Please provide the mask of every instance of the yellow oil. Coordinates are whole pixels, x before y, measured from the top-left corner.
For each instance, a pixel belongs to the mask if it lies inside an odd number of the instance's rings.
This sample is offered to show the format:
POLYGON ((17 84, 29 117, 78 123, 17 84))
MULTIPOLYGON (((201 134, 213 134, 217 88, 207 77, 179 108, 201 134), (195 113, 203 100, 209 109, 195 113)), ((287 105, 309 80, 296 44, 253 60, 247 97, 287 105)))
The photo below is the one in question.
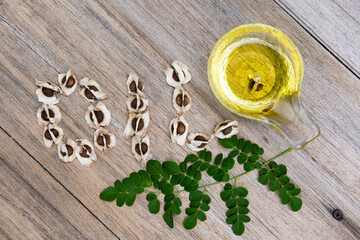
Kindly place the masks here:
MULTIPOLYGON (((225 50, 217 52, 213 58, 218 62, 212 63, 216 66, 220 66, 218 69, 218 84, 215 84, 213 89, 216 94, 222 101, 225 106, 234 112, 256 118, 258 118, 263 115, 269 115, 274 107, 281 99, 288 98, 298 91, 298 82, 295 78, 293 64, 285 53, 278 47, 264 40, 257 38, 244 38, 225 48, 225 50)), ((223 42, 227 42, 225 38, 223 42)))

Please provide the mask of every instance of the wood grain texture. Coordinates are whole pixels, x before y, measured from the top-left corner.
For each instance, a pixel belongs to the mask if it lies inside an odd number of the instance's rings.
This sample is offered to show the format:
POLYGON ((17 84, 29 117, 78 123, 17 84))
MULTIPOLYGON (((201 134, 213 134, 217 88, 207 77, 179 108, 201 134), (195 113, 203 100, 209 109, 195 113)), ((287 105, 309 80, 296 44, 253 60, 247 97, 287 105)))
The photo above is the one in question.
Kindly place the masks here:
POLYGON ((67 191, 57 182, 32 158, 3 131, 1 129, 0 134, 0 145, 1 149, 0 156, 0 225, 1 239, 98 239, 102 238, 111 239, 117 238, 107 229, 67 191))
MULTIPOLYGON (((151 124, 149 130, 153 156, 161 161, 171 159, 179 162, 189 151, 184 148, 171 144, 168 133, 168 124, 176 114, 171 104, 172 88, 166 85, 163 71, 175 58, 189 65, 193 80, 185 87, 193 98, 193 106, 186 116, 192 132, 210 133, 216 123, 225 119, 236 119, 241 123, 241 136, 261 144, 265 149, 265 158, 270 158, 286 148, 287 142, 268 126, 236 116, 225 110, 215 99, 207 82, 206 68, 208 56, 217 39, 228 30, 238 25, 251 22, 262 22, 280 28, 293 39, 303 56, 305 64, 305 75, 302 92, 304 104, 317 121, 322 131, 322 136, 302 150, 291 153, 278 160, 288 165, 290 177, 302 188, 303 210, 294 214, 286 207, 281 205, 276 194, 270 192, 257 182, 255 173, 240 179, 239 183, 249 189, 249 195, 252 221, 247 225, 242 239, 356 239, 359 235, 360 210, 359 169, 359 123, 360 83, 357 78, 327 52, 275 3, 260 1, 224 2, 220 1, 208 2, 183 1, 162 3, 89 1, 81 4, 74 1, 7 1, 0 6, 0 70, 4 84, 0 85, 0 107, 2 111, 0 125, 9 133, 102 221, 121 238, 130 239, 225 239, 235 238, 230 228, 225 222, 225 206, 219 198, 220 185, 207 189, 212 201, 207 221, 200 223, 193 231, 186 231, 182 226, 183 214, 175 218, 175 228, 171 230, 164 223, 161 216, 155 216, 148 213, 146 200, 142 195, 132 208, 117 208, 114 203, 106 203, 99 200, 98 194, 116 179, 122 179, 130 173, 144 167, 133 159, 129 143, 123 133, 127 118, 125 100, 127 95, 125 83, 128 71, 135 71, 144 82, 146 94, 150 101, 151 124), (112 113, 112 123, 108 129, 116 135, 118 145, 105 154, 99 154, 99 160, 90 168, 85 168, 77 162, 66 164, 58 160, 55 148, 49 150, 44 147, 41 136, 42 129, 36 125, 35 113, 39 106, 35 94, 35 80, 48 80, 55 83, 58 73, 66 71, 70 66, 78 78, 86 75, 98 81, 110 97, 105 103, 112 113), (330 212, 338 207, 346 214, 343 222, 333 219, 330 212)), ((59 105, 63 114, 62 126, 66 136, 73 138, 91 138, 93 131, 85 124, 84 115, 87 103, 76 93, 67 98, 62 97, 59 105)), ((224 151, 214 140, 208 148, 215 152, 224 151)), ((186 206, 186 193, 182 197, 186 206)))
POLYGON ((360 78, 360 51, 358 46, 360 46, 360 19, 359 15, 360 9, 360 1, 344 0, 319 0, 315 1, 311 0, 305 0, 301 1, 293 0, 274 0, 286 11, 293 17, 323 45, 346 66, 360 78))

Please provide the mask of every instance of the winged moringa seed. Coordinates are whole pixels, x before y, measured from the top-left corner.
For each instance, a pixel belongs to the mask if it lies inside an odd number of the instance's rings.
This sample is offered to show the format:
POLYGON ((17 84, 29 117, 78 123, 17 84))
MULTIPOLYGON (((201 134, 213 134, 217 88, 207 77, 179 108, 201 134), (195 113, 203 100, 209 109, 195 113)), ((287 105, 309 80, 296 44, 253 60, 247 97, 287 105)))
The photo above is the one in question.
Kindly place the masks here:
POLYGON ((170 134, 172 142, 176 143, 179 145, 184 145, 186 141, 186 138, 188 134, 188 124, 185 119, 184 117, 180 116, 180 117, 172 119, 170 123, 170 134))
POLYGON ((91 104, 86 112, 85 117, 86 121, 92 129, 93 128, 98 129, 98 128, 103 127, 109 125, 111 118, 111 114, 110 112, 102 102, 98 102, 95 106, 91 104))
POLYGON ((131 113, 129 114, 129 118, 126 126, 124 132, 127 137, 138 136, 144 136, 147 130, 149 122, 149 112, 147 111, 143 113, 131 113))
POLYGON ((173 98, 173 105, 180 116, 190 109, 191 105, 191 99, 188 93, 182 88, 176 88, 174 89, 173 98))
POLYGON ((45 146, 49 148, 51 147, 53 143, 58 144, 60 144, 63 137, 64 136, 63 131, 62 129, 55 124, 49 124, 44 128, 43 133, 43 138, 45 146))
POLYGON ((111 148, 115 146, 116 141, 115 136, 105 129, 101 128, 99 129, 97 129, 94 133, 94 143, 95 147, 99 149, 101 151, 105 151, 109 148, 111 148))
POLYGON ((127 80, 128 93, 131 95, 136 95, 143 96, 144 94, 143 95, 144 88, 143 83, 139 80, 138 76, 134 73, 130 73, 127 80))
POLYGON ((75 77, 72 73, 70 69, 67 73, 62 73, 58 75, 58 81, 61 89, 63 93, 67 96, 71 95, 75 90, 77 86, 78 82, 75 77))
POLYGON ((108 95, 104 93, 99 84, 95 81, 86 77, 80 80, 80 85, 82 88, 80 91, 80 95, 84 97, 86 99, 91 102, 95 102, 95 101, 104 99, 108 97, 108 95))
POLYGON ((36 94, 38 98, 38 101, 43 103, 46 104, 57 104, 59 101, 56 96, 56 93, 60 93, 61 91, 61 89, 57 86, 51 83, 52 82, 36 81, 36 85, 40 87, 36 90, 36 94))
POLYGON ((150 145, 149 136, 147 135, 143 136, 145 137, 134 136, 132 139, 132 151, 136 160, 140 161, 141 160, 145 163, 149 155, 149 151, 150 145))
POLYGON ((77 143, 74 141, 70 139, 68 139, 66 143, 60 143, 58 146, 58 156, 62 161, 67 162, 71 162, 75 159, 76 155, 75 153, 77 148, 77 143))
POLYGON ((62 118, 62 116, 59 107, 58 107, 55 105, 51 105, 43 104, 38 110, 36 116, 37 114, 37 118, 39 126, 43 127, 51 123, 54 124, 56 124, 60 122, 62 118))
POLYGON ((173 65, 165 70, 166 80, 169 85, 175 87, 173 88, 180 87, 181 87, 182 84, 185 84, 191 80, 191 76, 188 70, 188 66, 178 61, 175 61, 171 64, 173 65))
POLYGON ((212 138, 212 136, 208 136, 203 134, 197 133, 190 133, 188 137, 189 144, 186 145, 193 151, 199 151, 205 149, 205 148, 209 143, 212 138))
POLYGON ((79 145, 76 149, 76 151, 75 153, 77 158, 81 164, 86 166, 90 166, 92 162, 97 160, 97 157, 93 146, 88 140, 84 139, 78 139, 79 145))
POLYGON ((215 134, 214 135, 220 139, 232 137, 230 136, 237 134, 239 130, 239 125, 237 121, 233 120, 227 120, 218 124, 217 125, 214 130, 215 134))
POLYGON ((148 104, 148 100, 146 98, 140 97, 140 96, 136 94, 137 95, 131 95, 131 96, 127 98, 127 103, 126 101, 127 107, 129 112, 139 113, 144 112, 147 108, 148 104))

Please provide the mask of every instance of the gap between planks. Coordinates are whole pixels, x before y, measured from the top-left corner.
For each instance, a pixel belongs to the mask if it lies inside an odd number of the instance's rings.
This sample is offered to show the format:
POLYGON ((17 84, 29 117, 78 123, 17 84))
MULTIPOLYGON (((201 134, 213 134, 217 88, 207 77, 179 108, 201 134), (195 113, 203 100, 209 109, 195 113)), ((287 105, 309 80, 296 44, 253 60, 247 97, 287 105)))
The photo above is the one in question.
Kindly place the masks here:
POLYGON ((359 79, 360 79, 360 72, 359 72, 355 69, 343 58, 334 50, 317 34, 299 17, 292 11, 287 7, 285 3, 284 3, 280 0, 273 0, 277 5, 295 21, 302 28, 313 38, 328 52, 345 67, 353 74, 359 79))
POLYGON ((109 231, 118 239, 120 239, 120 237, 113 231, 96 215, 78 198, 64 185, 46 168, 24 147, 14 138, 1 126, 0 125, 0 129, 14 141, 23 151, 27 154, 38 164, 62 187, 74 198, 92 215, 109 231))

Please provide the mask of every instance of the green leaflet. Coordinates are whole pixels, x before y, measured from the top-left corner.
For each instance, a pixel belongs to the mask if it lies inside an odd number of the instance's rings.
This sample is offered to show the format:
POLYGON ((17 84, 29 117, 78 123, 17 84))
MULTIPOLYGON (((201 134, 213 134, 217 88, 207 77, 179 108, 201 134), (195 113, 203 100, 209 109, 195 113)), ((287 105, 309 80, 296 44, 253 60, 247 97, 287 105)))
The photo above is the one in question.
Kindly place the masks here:
POLYGON ((189 230, 194 228, 197 224, 197 216, 198 215, 194 214, 192 215, 191 215, 186 218, 185 219, 183 224, 185 229, 189 230))
POLYGON ((163 218, 166 224, 171 228, 175 227, 174 226, 173 218, 173 214, 171 209, 167 209, 169 210, 166 210, 163 216, 163 218))
POLYGON ((152 175, 161 175, 162 173, 162 167, 160 162, 156 160, 149 160, 147 163, 146 168, 147 172, 151 174, 152 175))
POLYGON ((105 189, 100 195, 100 199, 104 200, 105 201, 114 201, 117 197, 119 195, 119 191, 114 187, 109 187, 105 189))
POLYGON ((219 139, 219 143, 226 149, 230 149, 233 148, 234 144, 233 146, 233 143, 231 139, 219 139))
POLYGON ((157 214, 160 210, 160 203, 158 199, 154 199, 150 201, 148 206, 150 213, 155 214, 157 214))

